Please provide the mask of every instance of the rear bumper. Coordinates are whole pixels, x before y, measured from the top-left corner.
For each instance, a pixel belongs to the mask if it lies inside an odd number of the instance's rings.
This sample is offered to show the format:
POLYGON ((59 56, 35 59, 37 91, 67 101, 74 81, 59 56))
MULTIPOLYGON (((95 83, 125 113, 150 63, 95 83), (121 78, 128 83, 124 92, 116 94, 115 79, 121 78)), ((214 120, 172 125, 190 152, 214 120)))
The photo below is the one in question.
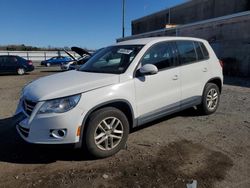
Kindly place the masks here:
POLYGON ((34 70, 35 69, 34 66, 29 66, 25 68, 26 73, 27 72, 30 72, 34 70))

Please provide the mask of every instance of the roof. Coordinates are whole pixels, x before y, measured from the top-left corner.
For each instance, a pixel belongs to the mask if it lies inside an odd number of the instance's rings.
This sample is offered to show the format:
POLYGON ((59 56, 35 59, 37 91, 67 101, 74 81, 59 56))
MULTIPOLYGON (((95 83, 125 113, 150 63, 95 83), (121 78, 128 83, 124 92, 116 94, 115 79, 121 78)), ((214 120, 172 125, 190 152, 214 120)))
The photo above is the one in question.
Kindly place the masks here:
POLYGON ((128 40, 120 42, 119 42, 115 45, 145 45, 149 43, 155 43, 163 41, 174 40, 188 40, 203 41, 202 39, 189 37, 150 37, 148 38, 144 38, 128 40))

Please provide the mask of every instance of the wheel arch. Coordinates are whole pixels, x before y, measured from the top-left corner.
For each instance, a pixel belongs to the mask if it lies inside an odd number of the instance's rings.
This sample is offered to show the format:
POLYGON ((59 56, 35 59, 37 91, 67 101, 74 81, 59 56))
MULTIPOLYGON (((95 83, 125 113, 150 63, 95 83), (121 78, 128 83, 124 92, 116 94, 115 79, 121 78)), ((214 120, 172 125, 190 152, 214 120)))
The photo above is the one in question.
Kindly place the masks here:
MULTIPOLYGON (((221 78, 219 77, 215 77, 213 78, 212 78, 209 80, 208 81, 206 84, 211 83, 213 83, 217 85, 221 94, 222 90, 222 88, 223 84, 221 78)), ((206 85, 205 84, 203 91, 204 91, 206 85)))
POLYGON ((86 126, 85 126, 88 121, 91 114, 96 111, 103 108, 108 107, 112 107, 116 108, 120 110, 125 114, 128 119, 129 123, 129 131, 135 126, 136 122, 134 116, 134 112, 132 106, 129 101, 122 99, 116 99, 118 100, 114 100, 108 101, 104 103, 99 104, 89 110, 84 118, 82 122, 81 128, 81 132, 80 137, 79 144, 76 145, 76 147, 81 147, 82 143, 82 138, 84 135, 85 129, 86 131, 86 126))

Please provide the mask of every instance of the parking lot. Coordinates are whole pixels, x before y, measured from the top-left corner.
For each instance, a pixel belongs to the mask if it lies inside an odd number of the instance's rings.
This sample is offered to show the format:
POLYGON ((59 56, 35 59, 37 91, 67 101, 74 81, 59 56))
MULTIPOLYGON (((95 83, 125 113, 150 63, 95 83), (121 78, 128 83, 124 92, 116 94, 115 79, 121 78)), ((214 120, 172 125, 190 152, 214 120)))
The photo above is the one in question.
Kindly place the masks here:
POLYGON ((98 160, 90 160, 80 151, 66 148, 39 147, 24 143, 15 131, 14 121, 11 117, 15 110, 22 87, 29 82, 42 76, 53 74, 60 72, 58 67, 41 67, 37 65, 35 71, 23 76, 9 75, 0 75, 0 183, 0 187, 92 187, 171 187, 184 188, 190 180, 197 180, 199 188, 245 188, 250 187, 250 94, 250 79, 237 79, 227 78, 222 93, 220 106, 217 112, 210 116, 201 116, 193 109, 186 110, 146 125, 130 134, 127 147, 116 155, 106 159, 98 160))

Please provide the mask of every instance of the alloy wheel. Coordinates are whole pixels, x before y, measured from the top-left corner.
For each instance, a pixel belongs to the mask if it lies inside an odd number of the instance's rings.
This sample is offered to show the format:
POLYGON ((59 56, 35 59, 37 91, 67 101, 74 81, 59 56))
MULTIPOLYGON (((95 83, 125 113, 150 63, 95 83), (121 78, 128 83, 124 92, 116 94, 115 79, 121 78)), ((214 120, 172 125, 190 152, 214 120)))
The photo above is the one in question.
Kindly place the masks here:
POLYGON ((211 111, 213 111, 217 106, 218 102, 218 98, 219 96, 217 91, 215 91, 217 90, 213 88, 209 90, 206 98, 207 108, 211 111))
POLYGON ((103 119, 98 125, 95 131, 94 138, 96 146, 100 149, 105 151, 114 149, 117 145, 118 146, 121 141, 123 137, 123 132, 124 130, 123 125, 120 120, 114 117, 110 117, 103 119))

